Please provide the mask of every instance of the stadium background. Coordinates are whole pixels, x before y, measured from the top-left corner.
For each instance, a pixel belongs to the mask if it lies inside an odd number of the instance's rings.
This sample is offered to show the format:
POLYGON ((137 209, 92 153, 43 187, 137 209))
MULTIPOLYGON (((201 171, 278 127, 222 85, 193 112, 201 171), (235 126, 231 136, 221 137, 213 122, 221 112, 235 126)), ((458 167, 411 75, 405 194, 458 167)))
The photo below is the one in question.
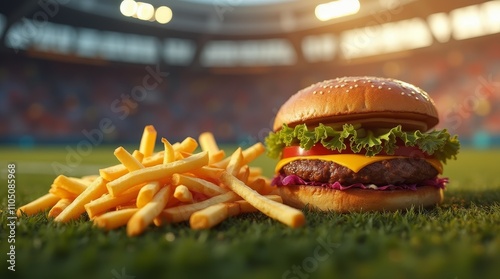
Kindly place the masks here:
POLYGON ((120 1, 90 1, 86 3, 55 1, 22 1, 1 5, 0 28, 2 43, 0 58, 0 143, 28 148, 46 144, 74 143, 86 138, 85 133, 99 128, 100 120, 111 119, 114 130, 103 134, 102 143, 135 142, 145 125, 153 124, 161 135, 174 140, 197 135, 204 131, 212 131, 220 142, 245 145, 262 140, 269 130, 276 110, 290 95, 314 82, 341 76, 364 75, 392 77, 418 85, 428 92, 436 102, 441 118, 440 126, 458 134, 464 144, 482 148, 500 144, 500 24, 498 16, 500 1, 362 1, 359 14, 323 22, 313 18, 303 19, 305 11, 312 10, 319 1, 276 1, 268 5, 242 1, 189 1, 151 2, 154 6, 171 5, 173 13, 172 21, 165 24, 123 16, 120 12, 120 1), (153 72, 158 72, 148 83, 155 85, 145 89, 144 79, 153 72), (269 28, 260 28, 252 17, 268 23, 269 28))

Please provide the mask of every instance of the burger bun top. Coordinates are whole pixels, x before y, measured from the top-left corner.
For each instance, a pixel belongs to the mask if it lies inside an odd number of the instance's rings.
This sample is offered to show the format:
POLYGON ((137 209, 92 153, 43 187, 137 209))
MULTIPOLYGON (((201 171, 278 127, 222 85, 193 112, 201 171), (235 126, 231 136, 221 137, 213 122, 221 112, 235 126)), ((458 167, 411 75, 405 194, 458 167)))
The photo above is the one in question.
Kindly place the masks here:
POLYGON ((301 90, 292 96, 285 102, 276 115, 273 127, 275 131, 279 130, 284 123, 292 127, 298 124, 316 125, 322 123, 326 125, 331 124, 358 123, 365 127, 386 128, 402 125, 404 130, 419 130, 424 132, 435 126, 439 121, 438 114, 433 101, 425 91, 411 84, 394 79, 374 77, 343 77, 319 82, 301 90))

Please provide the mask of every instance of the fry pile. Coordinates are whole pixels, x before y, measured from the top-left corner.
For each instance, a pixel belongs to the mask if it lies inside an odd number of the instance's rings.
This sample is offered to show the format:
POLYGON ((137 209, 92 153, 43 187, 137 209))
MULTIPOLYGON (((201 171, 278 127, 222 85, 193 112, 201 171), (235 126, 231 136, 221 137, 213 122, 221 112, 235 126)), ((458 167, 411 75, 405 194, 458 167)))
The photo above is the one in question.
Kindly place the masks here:
POLYGON ((100 170, 98 175, 91 175, 78 178, 60 175, 56 178, 47 194, 19 208, 17 212, 17 216, 30 215, 49 209, 48 216, 53 217, 54 221, 64 223, 77 218, 86 213, 91 221, 98 227, 109 230, 125 226, 128 236, 136 236, 144 232, 148 226, 187 221, 193 229, 209 229, 229 217, 245 213, 259 211, 291 227, 300 227, 306 222, 302 211, 284 205, 280 196, 270 195, 271 189, 268 179, 262 176, 262 169, 247 165, 264 152, 264 145, 258 143, 244 150, 239 148, 228 157, 218 146, 212 134, 208 132, 202 133, 197 141, 191 137, 173 144, 162 137, 163 151, 154 152, 157 134, 153 126, 149 125, 145 127, 138 149, 130 153, 122 147, 115 148, 114 155, 120 163, 100 170), (195 153, 199 144, 201 151, 195 153))

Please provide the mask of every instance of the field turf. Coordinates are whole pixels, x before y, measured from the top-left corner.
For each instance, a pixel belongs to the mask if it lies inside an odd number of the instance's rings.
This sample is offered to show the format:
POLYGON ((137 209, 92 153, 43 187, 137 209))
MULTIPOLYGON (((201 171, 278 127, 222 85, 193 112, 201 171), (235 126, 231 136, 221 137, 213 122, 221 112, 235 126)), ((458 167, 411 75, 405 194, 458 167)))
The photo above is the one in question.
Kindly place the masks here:
MULTIPOLYGON (((17 219, 15 239, 15 272, 8 270, 7 255, 9 251, 7 219, 7 185, 5 172, 8 163, 16 163, 16 205, 20 206, 47 192, 56 174, 50 165, 54 162, 71 163, 75 175, 95 173, 99 167, 116 163, 110 147, 95 148, 89 155, 67 161, 68 151, 61 146, 20 151, 16 148, 0 147, 1 178, 0 199, 2 224, 0 234, 0 278, 137 278, 339 278, 429 278, 452 279, 475 278, 497 278, 500 273, 500 150, 462 150, 458 161, 449 162, 445 167, 445 174, 451 181, 445 193, 445 201, 441 206, 431 209, 415 208, 405 212, 340 214, 328 212, 320 213, 304 209, 308 225, 298 229, 291 229, 259 213, 233 217, 211 230, 199 231, 191 230, 186 222, 157 228, 151 227, 140 237, 128 238, 124 229, 107 232, 94 228, 85 216, 68 224, 56 224, 43 214, 17 219)), ((262 156, 253 164, 265 168, 267 175, 271 175, 274 162, 262 156)))

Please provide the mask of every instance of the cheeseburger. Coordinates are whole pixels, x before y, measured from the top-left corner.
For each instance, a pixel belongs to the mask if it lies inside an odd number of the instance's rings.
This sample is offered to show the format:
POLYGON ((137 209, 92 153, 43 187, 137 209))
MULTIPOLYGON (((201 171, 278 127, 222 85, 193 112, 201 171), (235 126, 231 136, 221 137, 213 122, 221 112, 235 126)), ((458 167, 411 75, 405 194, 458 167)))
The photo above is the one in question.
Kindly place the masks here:
POLYGON ((279 159, 275 170, 277 175, 272 181, 285 203, 300 208, 308 205, 320 210, 331 210, 340 212, 361 211, 390 211, 414 207, 430 207, 443 201, 443 191, 448 180, 441 177, 444 163, 449 159, 455 159, 460 146, 457 136, 452 136, 445 130, 430 130, 440 121, 433 101, 426 92, 416 86, 394 79, 371 77, 344 77, 317 83, 299 91, 288 99, 279 110, 274 121, 273 131, 265 139, 268 156, 279 159))

